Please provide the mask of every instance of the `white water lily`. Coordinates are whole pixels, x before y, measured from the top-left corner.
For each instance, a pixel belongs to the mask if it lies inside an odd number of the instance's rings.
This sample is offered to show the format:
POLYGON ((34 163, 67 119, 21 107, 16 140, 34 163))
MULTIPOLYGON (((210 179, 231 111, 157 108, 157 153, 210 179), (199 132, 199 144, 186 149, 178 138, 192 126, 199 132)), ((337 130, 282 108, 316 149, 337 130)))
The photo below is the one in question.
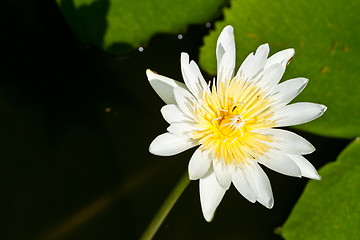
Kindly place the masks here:
POLYGON ((294 49, 287 49, 279 52, 268 58, 269 50, 268 44, 261 45, 254 54, 249 54, 235 75, 235 44, 232 26, 226 26, 218 38, 216 51, 217 63, 217 79, 210 84, 206 83, 195 61, 190 61, 187 53, 181 53, 181 70, 185 84, 157 74, 150 70, 146 72, 151 85, 166 104, 161 110, 163 117, 170 125, 165 133, 155 138, 148 149, 155 155, 166 156, 177 154, 193 147, 198 146, 191 158, 188 167, 189 176, 191 180, 199 180, 200 196, 202 211, 205 219, 210 222, 213 218, 214 212, 232 183, 241 194, 251 202, 257 201, 268 208, 272 208, 274 202, 270 183, 259 163, 273 170, 286 175, 299 177, 303 176, 314 179, 321 179, 316 170, 302 155, 312 153, 315 149, 308 141, 294 133, 276 128, 306 123, 319 117, 327 110, 324 105, 304 102, 289 104, 305 87, 308 81, 304 78, 297 78, 288 80, 279 84, 287 65, 294 55, 294 49))

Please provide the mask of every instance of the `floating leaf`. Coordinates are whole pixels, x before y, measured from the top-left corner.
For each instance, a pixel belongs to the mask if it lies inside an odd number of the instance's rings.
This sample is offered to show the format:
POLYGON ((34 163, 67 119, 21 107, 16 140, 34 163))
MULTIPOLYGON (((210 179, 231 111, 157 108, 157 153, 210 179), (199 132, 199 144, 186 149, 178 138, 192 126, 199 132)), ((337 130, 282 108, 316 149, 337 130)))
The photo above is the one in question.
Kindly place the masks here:
POLYGON ((304 92, 295 100, 300 101, 307 101, 325 104, 328 108, 327 112, 320 119, 307 124, 296 127, 300 129, 325 136, 342 137, 354 137, 360 135, 360 62, 358 58, 360 54, 360 36, 354 27, 360 25, 360 1, 352 0, 345 3, 338 1, 313 1, 309 0, 303 1, 263 1, 259 0, 247 1, 238 1, 232 0, 231 7, 225 10, 225 20, 216 24, 216 30, 206 37, 200 55, 200 64, 205 70, 214 75, 216 71, 215 47, 218 36, 223 27, 229 24, 234 26, 237 51, 237 68, 251 51, 255 51, 260 44, 269 42, 272 54, 285 48, 295 48, 296 54, 283 79, 293 78, 302 76, 310 79, 309 83, 304 92))
POLYGON ((360 138, 353 142, 341 153, 336 162, 329 163, 318 172, 322 177, 322 181, 310 181, 303 194, 294 208, 290 216, 284 225, 279 231, 284 238, 288 240, 317 239, 334 239, 338 240, 347 239, 357 239, 360 235, 360 204, 359 200, 360 196, 360 138))
POLYGON ((57 0, 57 1, 67 21, 72 29, 82 41, 93 44, 112 52, 117 53, 123 52, 146 43, 155 33, 177 33, 184 29, 188 24, 203 23, 211 20, 218 14, 219 10, 224 4, 226 0, 217 1, 217 0, 204 1, 200 0, 175 0, 171 1, 163 0, 144 0, 140 1, 118 0, 57 0))

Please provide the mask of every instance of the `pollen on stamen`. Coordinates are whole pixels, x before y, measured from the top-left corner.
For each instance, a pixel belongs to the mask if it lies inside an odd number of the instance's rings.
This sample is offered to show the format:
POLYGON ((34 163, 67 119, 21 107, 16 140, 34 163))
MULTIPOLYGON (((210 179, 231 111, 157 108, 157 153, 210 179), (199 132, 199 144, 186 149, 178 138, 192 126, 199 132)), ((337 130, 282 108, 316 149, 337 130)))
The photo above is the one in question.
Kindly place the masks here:
POLYGON ((240 138, 243 134, 243 133, 242 129, 239 129, 241 133, 240 136, 240 138))
POLYGON ((267 150, 264 143, 272 140, 268 137, 260 134, 257 130, 274 126, 270 120, 272 116, 272 106, 271 98, 265 98, 267 93, 258 85, 234 79, 226 83, 222 83, 216 87, 213 83, 211 89, 204 91, 202 100, 196 108, 198 110, 193 114, 197 119, 199 126, 193 133, 194 138, 198 140, 203 150, 205 149, 211 153, 217 159, 223 159, 226 164, 245 164, 256 156, 263 155, 267 150))
POLYGON ((214 122, 222 118, 221 116, 213 119, 212 120, 213 125, 214 123, 214 122))

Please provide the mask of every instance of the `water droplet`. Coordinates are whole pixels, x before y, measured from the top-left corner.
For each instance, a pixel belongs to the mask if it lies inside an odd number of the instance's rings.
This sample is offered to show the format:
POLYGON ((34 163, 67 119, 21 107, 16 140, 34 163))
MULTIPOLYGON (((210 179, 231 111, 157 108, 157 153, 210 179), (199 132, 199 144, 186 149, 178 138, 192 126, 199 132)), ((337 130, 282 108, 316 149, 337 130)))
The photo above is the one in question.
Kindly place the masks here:
POLYGON ((208 28, 212 27, 211 26, 211 22, 210 24, 209 22, 204 25, 208 28))
POLYGON ((144 50, 144 48, 143 47, 139 47, 138 50, 139 52, 143 52, 144 50))
POLYGON ((183 35, 181 34, 179 34, 178 37, 179 40, 183 39, 183 35))

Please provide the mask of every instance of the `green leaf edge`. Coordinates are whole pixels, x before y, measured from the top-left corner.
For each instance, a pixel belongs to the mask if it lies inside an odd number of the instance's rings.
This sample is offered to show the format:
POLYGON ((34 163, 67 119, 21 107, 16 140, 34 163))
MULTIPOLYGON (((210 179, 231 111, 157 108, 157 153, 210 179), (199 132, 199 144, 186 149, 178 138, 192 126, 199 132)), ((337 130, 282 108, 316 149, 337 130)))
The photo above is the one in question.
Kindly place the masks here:
MULTIPOLYGON (((335 236, 336 238, 326 236, 318 238, 318 236, 312 236, 310 237, 306 235, 301 238, 300 235, 296 234, 296 238, 292 238, 295 234, 292 232, 297 232, 295 227, 295 230, 291 230, 292 225, 297 227, 302 224, 297 221, 298 218, 298 212, 300 212, 300 219, 304 208, 308 208, 308 199, 306 199, 308 195, 312 196, 316 193, 319 193, 318 188, 322 190, 320 185, 318 181, 310 180, 301 196, 291 212, 288 218, 282 227, 280 227, 274 230, 275 233, 280 235, 286 239, 294 240, 303 239, 309 240, 314 239, 334 239, 338 240, 345 239, 353 239, 352 237, 340 235, 331 234, 330 236, 335 236), (291 220, 294 218, 295 213, 295 220, 291 220), (286 229, 290 228, 289 231, 286 229)), ((322 176, 322 180, 329 178, 334 178, 333 171, 334 172, 344 169, 349 169, 353 170, 356 166, 359 170, 360 168, 360 164, 354 166, 351 162, 347 162, 348 158, 353 158, 354 152, 356 157, 360 162, 360 139, 358 136, 354 141, 349 144, 339 155, 336 161, 328 163, 319 170, 319 175, 322 176)), ((330 229, 334 229, 340 226, 331 226, 330 229)), ((358 221, 359 228, 358 232, 360 232, 360 221, 358 221)), ((358 199, 353 199, 354 203, 358 199)), ((360 204, 358 204, 358 208, 360 208, 360 204)), ((336 211, 335 206, 333 211, 336 211)), ((307 231, 302 231, 303 233, 307 231)), ((358 220, 360 219, 359 215, 358 220)))

